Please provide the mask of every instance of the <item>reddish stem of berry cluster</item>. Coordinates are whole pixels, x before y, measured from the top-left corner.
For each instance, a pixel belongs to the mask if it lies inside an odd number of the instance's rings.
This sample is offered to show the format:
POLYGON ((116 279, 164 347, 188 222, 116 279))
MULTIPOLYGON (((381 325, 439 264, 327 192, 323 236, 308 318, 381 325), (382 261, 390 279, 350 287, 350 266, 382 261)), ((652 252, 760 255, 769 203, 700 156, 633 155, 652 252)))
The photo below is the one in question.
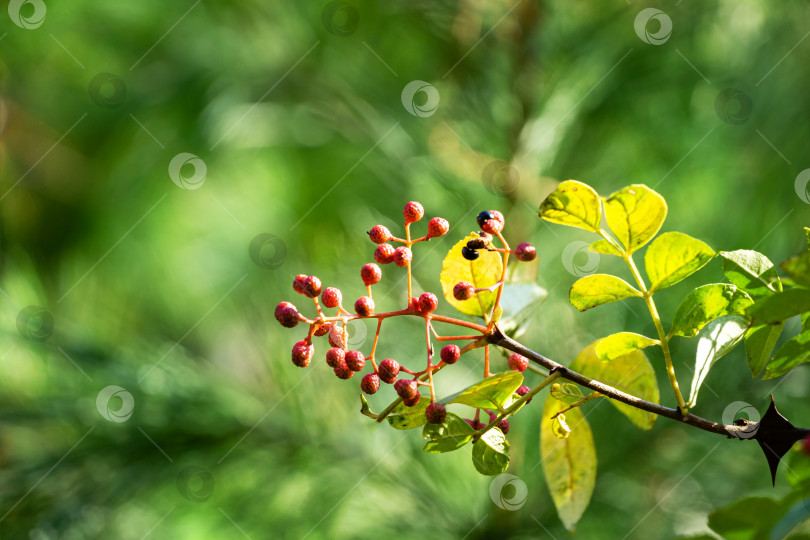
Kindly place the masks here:
MULTIPOLYGON (((375 261, 361 266, 360 275, 367 292, 354 302, 355 315, 344 309, 342 291, 334 287, 323 288, 319 277, 300 274, 293 280, 293 290, 313 300, 317 316, 311 319, 301 314, 291 302, 280 302, 275 309, 275 317, 283 327, 292 328, 301 323, 309 325, 307 335, 292 347, 292 362, 299 367, 308 367, 314 354, 313 337, 326 336, 331 347, 326 354, 326 362, 340 379, 348 379, 370 365, 370 371, 363 376, 360 385, 362 392, 373 394, 379 390, 381 382, 392 385, 405 406, 414 406, 421 401, 420 386, 428 386, 430 393, 430 403, 425 412, 428 422, 442 423, 447 415, 444 405, 436 402, 433 374, 445 367, 456 363, 464 352, 480 347, 485 349, 484 377, 490 376, 489 345, 482 339, 491 334, 495 326, 494 313, 500 303, 508 258, 513 253, 518 260, 529 261, 536 257, 536 251, 530 244, 521 243, 513 252, 501 234, 504 224, 503 214, 496 211, 485 211, 478 215, 480 235, 461 250, 467 260, 477 260, 479 250, 495 251, 503 255, 503 270, 499 281, 485 288, 477 288, 465 281, 454 285, 453 296, 460 301, 469 300, 481 291, 498 292, 491 312, 485 316, 486 326, 436 314, 439 300, 433 292, 424 292, 418 297, 413 296, 411 276, 412 245, 446 235, 450 229, 448 221, 438 216, 429 221, 426 236, 411 239, 411 225, 420 221, 425 216, 421 203, 413 201, 406 204, 403 211, 405 239, 395 237, 384 225, 376 225, 368 231, 369 238, 377 245, 373 256, 375 261), (384 359, 377 364, 376 353, 383 321, 387 318, 406 315, 422 317, 425 322, 425 334, 427 357, 425 368, 417 371, 409 369, 393 359, 384 359), (392 264, 406 269, 409 301, 406 308, 377 314, 371 288, 382 280, 383 273, 379 265, 392 264), (368 357, 358 350, 349 350, 348 322, 355 319, 377 319, 377 327, 371 351, 368 357), (450 324, 475 331, 472 335, 439 336, 434 327, 433 322, 450 324), (434 363, 434 352, 431 335, 438 341, 470 341, 464 348, 449 343, 440 350, 438 363, 434 363), (498 237, 503 249, 492 246, 492 236, 498 237), (337 310, 334 315, 324 314, 324 308, 337 310), (410 378, 398 378, 403 373, 409 374, 410 378), (394 243, 403 244, 395 248, 394 243)), ((516 353, 509 357, 509 368, 521 372, 528 368, 528 359, 516 353)), ((479 420, 480 410, 476 410, 475 420, 467 420, 477 430, 486 426, 479 420)), ((529 387, 521 386, 517 392, 521 397, 529 392, 529 387)), ((508 432, 508 421, 504 419, 499 426, 504 433, 508 432)), ((498 415, 493 411, 486 411, 492 420, 498 415)))

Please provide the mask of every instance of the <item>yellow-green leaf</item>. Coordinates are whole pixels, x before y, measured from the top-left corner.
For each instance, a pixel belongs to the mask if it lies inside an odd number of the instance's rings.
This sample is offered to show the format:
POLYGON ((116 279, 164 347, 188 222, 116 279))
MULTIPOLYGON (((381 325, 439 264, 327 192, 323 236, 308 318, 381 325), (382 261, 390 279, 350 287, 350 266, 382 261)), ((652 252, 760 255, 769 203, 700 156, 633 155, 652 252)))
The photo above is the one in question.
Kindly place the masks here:
POLYGON ((477 408, 498 409, 511 398, 515 391, 519 388, 523 381, 523 375, 516 371, 506 371, 508 372, 497 373, 457 393, 440 400, 442 404, 458 403, 477 408))
POLYGON ((566 439, 571 434, 571 430, 566 421, 565 414, 560 414, 552 419, 552 431, 557 439, 566 439))
POLYGON ((634 296, 640 297, 641 293, 620 278, 605 274, 594 274, 582 278, 574 283, 569 292, 569 302, 581 312, 599 305, 634 296))
POLYGON ((610 243, 603 239, 591 243, 588 249, 591 252, 608 255, 621 256, 621 253, 610 243))
POLYGON ((509 454, 510 446, 503 433, 496 427, 481 436, 473 445, 472 456, 473 463, 477 471, 484 475, 494 476, 502 473, 508 468, 510 461, 510 456, 509 454))
POLYGON ((668 232, 660 235, 654 240, 645 253, 645 269, 651 283, 650 291, 654 291, 668 287, 682 280, 698 270, 706 264, 715 256, 715 252, 706 243, 679 232, 668 232))
POLYGON ((693 337, 709 322, 721 317, 732 314, 745 315, 746 309, 755 304, 749 295, 734 285, 722 284, 709 284, 698 287, 687 295, 676 310, 669 336, 676 336, 693 337))
MULTIPOLYGON (((659 391, 654 370, 643 351, 638 350, 613 359, 609 362, 601 361, 596 353, 597 347, 602 340, 598 340, 584 349, 571 364, 570 369, 578 372, 590 378, 598 380, 625 392, 651 402, 659 403, 659 391)), ((607 400, 641 429, 651 429, 656 419, 656 415, 630 406, 614 400, 607 400)))
POLYGON ((628 253, 632 253, 644 245, 657 234, 667 215, 667 204, 661 195, 644 185, 638 184, 633 184, 614 193, 605 201, 605 211, 607 223, 615 236, 624 246, 628 253))
POLYGON ((575 180, 566 180, 558 185, 556 189, 542 203, 538 212, 538 216, 550 222, 576 227, 595 232, 599 232, 601 219, 601 202, 596 191, 586 184, 575 180))
POLYGON ((567 437, 559 438, 562 422, 557 421, 555 430, 551 417, 566 406, 550 395, 546 400, 542 415, 540 445, 542 464, 547 484, 561 521, 567 530, 572 531, 589 504, 595 484, 597 461, 591 429, 579 409, 573 409, 567 412, 564 421, 569 428, 567 437))
POLYGON ((780 322, 775 324, 764 324, 751 327, 748 331, 745 337, 745 347, 748 364, 753 378, 757 377, 767 365, 777 341, 784 327, 784 323, 780 322))
POLYGON ((479 256, 474 262, 464 259, 461 253, 462 247, 465 247, 470 239, 479 237, 477 233, 470 233, 467 237, 456 243, 450 250, 443 261, 440 279, 444 296, 448 303, 461 312, 469 315, 482 317, 490 311, 496 299, 496 293, 487 291, 476 293, 470 300, 458 301, 453 295, 453 288, 458 282, 465 281, 471 283, 477 288, 490 287, 500 279, 503 270, 501 254, 484 250, 478 250, 479 256))
POLYGON ((550 389, 550 395, 568 405, 571 405, 582 400, 584 396, 577 385, 570 383, 554 383, 550 389))
POLYGON ((599 358, 604 361, 609 361, 629 353, 658 343, 658 341, 639 334, 628 332, 621 332, 606 337, 601 340, 596 347, 596 353, 599 358))

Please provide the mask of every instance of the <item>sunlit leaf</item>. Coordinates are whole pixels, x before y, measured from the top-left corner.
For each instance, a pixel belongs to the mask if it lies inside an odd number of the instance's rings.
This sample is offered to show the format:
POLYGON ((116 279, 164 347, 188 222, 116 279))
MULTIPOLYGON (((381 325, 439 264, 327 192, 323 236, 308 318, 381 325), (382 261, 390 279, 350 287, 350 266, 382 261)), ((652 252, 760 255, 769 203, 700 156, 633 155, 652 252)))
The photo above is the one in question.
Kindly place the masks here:
POLYGON ((593 274, 577 280, 572 286, 569 292, 569 302, 581 312, 599 305, 612 302, 633 296, 640 297, 641 293, 620 278, 605 274, 593 274))
POLYGON ((745 315, 746 309, 754 303, 749 296, 735 285, 727 284, 708 284, 692 290, 677 308, 673 321, 673 325, 670 331, 670 336, 676 336, 693 337, 709 322, 720 317, 733 314, 745 315))
POLYGON ((425 411, 430 402, 430 398, 424 395, 414 407, 408 407, 401 403, 396 406, 386 418, 390 425, 397 429, 405 430, 420 427, 426 423, 425 411))
POLYGON ((682 280, 698 270, 706 264, 714 257, 715 253, 708 245, 701 241, 679 232, 668 232, 660 235, 651 243, 645 254, 645 269, 651 284, 650 290, 654 291, 668 287, 682 280))
POLYGON ((773 324, 767 324, 751 327, 748 331, 745 337, 745 346, 748 365, 753 378, 758 376, 766 366, 778 339, 784 327, 784 323, 780 323, 773 324))
POLYGON ((568 405, 573 404, 583 399, 583 395, 580 389, 577 385, 570 383, 554 383, 550 389, 550 395, 556 399, 568 405))
POLYGON ((787 341, 778 349, 769 363, 763 376, 764 380, 772 379, 783 375, 798 365, 807 362, 810 358, 810 331, 806 330, 795 337, 787 341))
MULTIPOLYGON (((423 449, 426 453, 443 453, 453 451, 460 448, 470 441, 475 432, 473 428, 458 415, 448 412, 444 421, 442 424, 433 424, 427 423, 423 429, 423 437, 428 440, 423 449)), ((424 418, 424 411, 422 415, 424 418)))
POLYGON ((568 437, 559 438, 555 433, 551 417, 565 407, 563 403, 550 396, 546 399, 542 414, 540 442, 540 451, 543 469, 547 484, 559 516, 566 529, 573 531, 580 518, 589 504, 595 483, 597 460, 591 429, 579 409, 573 409, 567 413, 565 421, 570 428, 568 437))
POLYGON ((781 290, 781 284, 773 263, 766 257, 760 253, 750 250, 739 250, 731 252, 718 252, 723 259, 723 271, 728 280, 753 296, 769 295, 781 290))
POLYGON ((793 316, 801 314, 810 310, 810 290, 804 289, 789 289, 784 291, 759 300, 747 310, 748 315, 753 318, 755 324, 768 324, 783 321, 793 316))
POLYGON ((471 283, 477 288, 490 287, 500 279, 503 267, 500 253, 483 250, 478 250, 479 256, 475 261, 465 260, 461 253, 461 249, 466 246, 468 240, 478 237, 477 233, 471 233, 467 237, 456 243, 450 250, 443 261, 440 279, 444 296, 448 303, 461 312, 469 315, 482 317, 491 310, 496 298, 496 293, 487 291, 477 293, 470 299, 462 301, 456 300, 453 294, 453 288, 458 282, 465 281, 471 283))
POLYGON ((696 352, 695 367, 688 404, 689 408, 695 406, 700 388, 713 365, 721 358, 727 354, 742 340, 749 325, 748 320, 740 315, 728 315, 714 320, 706 324, 698 335, 698 343, 696 352))
POLYGON ((595 190, 586 184, 575 180, 568 180, 559 184, 555 190, 543 201, 538 212, 538 216, 550 222, 576 227, 595 232, 599 231, 601 219, 601 202, 595 190))
POLYGON ((571 432, 571 428, 568 426, 567 421, 564 413, 560 413, 552 419, 552 431, 555 436, 559 439, 564 439, 568 438, 571 432))
POLYGON ((509 454, 510 446, 503 433, 496 427, 483 434, 473 445, 472 456, 473 463, 478 472, 485 475, 493 476, 503 473, 508 467, 510 462, 510 458, 509 454))
POLYGON ((495 374, 457 393, 440 400, 441 404, 457 403, 477 408, 498 409, 506 402, 523 382, 523 375, 515 370, 495 374))
POLYGON ((612 194, 605 202, 605 211, 607 223, 614 235, 621 243, 628 253, 632 253, 644 245, 657 234, 667 215, 667 204, 661 195, 644 185, 635 184, 624 188, 612 194))
MULTIPOLYGON (((601 361, 596 353, 596 349, 601 340, 598 340, 582 350, 569 368, 590 378, 598 380, 627 393, 655 403, 659 403, 659 390, 654 370, 643 351, 638 350, 616 358, 608 362, 601 361)), ((657 417, 656 415, 611 399, 609 402, 641 429, 651 429, 657 417)))
POLYGON ((608 255, 621 256, 621 254, 612 244, 605 240, 601 239, 594 242, 589 245, 588 250, 591 252, 608 255))
POLYGON ((632 352, 658 343, 658 341, 639 334, 628 332, 621 332, 606 337, 599 341, 596 347, 596 353, 599 358, 604 361, 609 361, 632 352))

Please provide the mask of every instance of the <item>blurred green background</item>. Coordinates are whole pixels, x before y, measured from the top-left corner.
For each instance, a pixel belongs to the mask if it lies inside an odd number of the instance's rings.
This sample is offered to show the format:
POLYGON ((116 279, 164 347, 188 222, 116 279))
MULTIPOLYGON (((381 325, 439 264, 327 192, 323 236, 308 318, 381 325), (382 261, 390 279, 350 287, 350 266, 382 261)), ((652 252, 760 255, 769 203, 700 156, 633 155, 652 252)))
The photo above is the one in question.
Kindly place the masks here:
MULTIPOLYGON (((524 337, 527 345, 566 364, 595 338, 621 330, 653 332, 641 303, 616 304, 580 314, 567 304, 567 291, 579 272, 622 272, 617 261, 592 259, 574 243, 592 241, 586 232, 540 223, 535 209, 560 178, 587 181, 603 195, 631 183, 647 183, 665 196, 671 209, 663 230, 679 230, 703 239, 716 249, 756 248, 778 262, 803 249, 809 197, 796 176, 808 166, 809 112, 807 2, 565 2, 559 1, 227 2, 222 0, 113 2, 11 1, 8 16, 0 12, 0 216, 0 537, 40 539, 121 538, 565 538, 538 466, 539 405, 526 408, 512 423, 512 472, 530 489, 524 507, 512 512, 497 507, 489 493, 491 479, 475 473, 466 448, 456 454, 424 455, 419 432, 398 432, 359 415, 359 378, 339 382, 322 360, 324 345, 306 371, 291 365, 288 352, 303 331, 279 328, 271 312, 280 300, 302 301, 290 288, 295 273, 315 274, 353 300, 364 291, 358 273, 374 251, 364 232, 378 222, 399 233, 402 205, 412 199, 452 222, 449 236, 417 248, 416 289, 437 291, 441 259, 452 244, 475 227, 475 213, 493 207, 507 214, 507 239, 536 243, 540 257, 538 283, 550 291, 524 337), (401 96, 408 82, 432 84, 440 99, 437 107, 425 92, 401 96), (670 35, 660 16, 636 28, 640 11, 659 7, 672 25, 670 35)), ((764 459, 754 443, 725 440, 661 418, 652 432, 640 432, 612 408, 589 404, 600 466, 596 491, 574 538, 669 538, 706 532, 706 514, 749 494, 780 498, 789 488, 782 474, 772 488, 764 459)), ((719 420, 727 404, 743 400, 763 411, 772 390, 783 413, 798 425, 810 425, 810 372, 803 366, 782 381, 752 381, 741 348, 715 366, 695 413, 719 420)), ((419 324, 386 325, 379 353, 412 363, 424 357, 419 324)), ((661 293, 659 308, 667 320, 692 285, 723 279, 716 260, 685 283, 661 293)), ((403 305, 402 270, 387 267, 375 298, 380 309, 403 305)), ((674 344, 681 386, 688 386, 694 340, 674 344)), ((473 383, 477 369, 444 375, 443 392, 473 383)), ((388 387, 370 400, 377 411, 394 395, 388 387)), ((368 352, 371 342, 357 326, 353 345, 368 352)), ((661 369, 662 402, 674 404, 661 369)), ((480 367, 481 354, 464 361, 480 367)))

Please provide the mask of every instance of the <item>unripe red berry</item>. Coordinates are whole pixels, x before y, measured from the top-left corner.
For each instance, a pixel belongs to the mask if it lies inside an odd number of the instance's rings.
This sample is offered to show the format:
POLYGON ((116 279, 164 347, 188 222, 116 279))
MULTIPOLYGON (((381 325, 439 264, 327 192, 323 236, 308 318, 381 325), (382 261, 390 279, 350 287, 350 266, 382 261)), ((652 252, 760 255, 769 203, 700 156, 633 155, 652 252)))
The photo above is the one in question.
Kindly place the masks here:
POLYGON ((454 298, 460 301, 468 300, 474 296, 475 292, 475 288, 472 284, 468 282, 463 281, 456 284, 453 289, 453 294, 454 298))
POLYGON ((505 435, 507 435, 509 431, 510 427, 508 419, 505 418, 498 423, 497 426, 502 432, 505 435))
POLYGON ((438 306, 438 300, 435 294, 428 292, 421 294, 418 301, 419 310, 424 313, 429 313, 436 310, 438 306))
POLYGON ((364 368, 365 364, 365 357, 361 351, 353 350, 349 350, 345 355, 345 360, 346 364, 351 370, 356 372, 360 371, 364 368))
POLYGON ((508 363, 510 370, 521 372, 525 372, 528 367, 529 363, 529 359, 517 353, 513 353, 509 356, 508 363))
POLYGON ((434 402, 427 406, 425 413, 428 423, 435 424, 442 424, 446 417, 446 407, 439 403, 434 402))
POLYGON ((368 263, 361 268, 361 277, 365 285, 373 285, 377 283, 381 280, 382 274, 380 267, 376 264, 372 263, 368 263))
POLYGON ((289 302, 280 302, 275 309, 275 317, 282 326, 288 328, 293 328, 299 323, 299 315, 295 306, 289 302))
POLYGON ((441 360, 447 364, 454 364, 460 357, 460 349, 457 345, 453 344, 449 344, 442 348, 440 355, 441 360))
POLYGON ((304 294, 310 298, 314 298, 320 295, 322 289, 322 285, 320 279, 315 276, 310 276, 305 279, 304 285, 304 294))
POLYGON ((408 407, 412 407, 417 405, 420 402, 421 398, 421 394, 418 390, 411 399, 403 399, 403 404, 408 407))
POLYGON ((405 223, 408 224, 416 222, 420 220, 424 215, 424 210, 421 204, 415 201, 411 201, 406 204, 403 210, 403 214, 405 218, 405 223))
POLYGON ((348 328, 345 329, 338 326, 338 325, 334 325, 330 330, 328 339, 331 346, 337 348, 346 349, 346 342, 348 341, 349 335, 348 328), (345 341, 344 338, 344 330, 345 332, 345 341))
POLYGON ((470 419, 466 419, 465 417, 464 421, 470 425, 475 431, 482 429, 486 425, 481 422, 470 419))
MULTIPOLYGON (((522 397, 529 393, 530 392, 530 388, 529 387, 525 385, 521 385, 516 391, 517 394, 522 397)), ((532 401, 533 397, 528 399, 525 403, 526 404, 530 403, 532 401)))
POLYGON ((394 257, 395 249, 392 245, 388 244, 381 244, 374 250, 374 258, 377 263, 382 264, 389 264, 394 261, 394 257))
POLYGON ((326 358, 326 362, 330 367, 335 368, 341 365, 345 365, 345 350, 340 348, 332 348, 327 351, 326 358))
POLYGON ((385 359, 378 365, 378 371, 380 379, 385 383, 392 384, 395 382, 400 370, 400 365, 396 360, 390 359, 385 359))
POLYGON ((518 260, 526 262, 534 260, 536 257, 536 250, 534 246, 528 243, 524 242, 519 244, 514 251, 514 253, 518 260))
POLYGON ((374 394, 378 391, 380 384, 380 380, 378 375, 374 373, 368 373, 362 378, 360 387, 362 391, 370 395, 374 394))
POLYGON ((300 340, 292 347, 292 360, 295 365, 303 368, 309 365, 315 348, 304 340, 300 340))
POLYGON ((809 456, 810 456, 810 435, 808 435, 804 440, 802 444, 802 449, 805 454, 809 456))
POLYGON ((495 217, 492 211, 483 211, 479 213, 476 219, 479 227, 483 227, 484 222, 488 220, 494 219, 495 217))
POLYGON ((440 217, 436 217, 431 219, 428 225, 428 237, 432 238, 444 236, 449 230, 449 225, 448 221, 440 217))
POLYGON ((502 223, 496 220, 489 220, 483 223, 482 230, 487 233, 495 235, 502 231, 503 227, 502 223))
POLYGON ((354 372, 351 370, 344 364, 334 368, 334 373, 339 379, 346 380, 353 376, 354 372))
POLYGON ((295 276, 293 283, 293 289, 300 294, 304 294, 304 285, 306 280, 308 276, 304 274, 299 274, 295 276))
POLYGON ((412 252, 410 248, 404 247, 397 247, 394 252, 393 259, 395 264, 400 267, 404 267, 408 265, 412 259, 412 252))
POLYGON ((333 287, 327 287, 322 294, 322 301, 325 307, 330 308, 335 308, 339 306, 342 302, 342 295, 341 291, 337 288, 333 287))
POLYGON ((392 239, 393 237, 389 230, 385 226, 381 225, 376 225, 367 233, 372 241, 377 244, 381 244, 388 241, 392 239))
POLYGON ((414 395, 418 393, 418 386, 415 380, 403 379, 398 379, 394 385, 394 388, 397 394, 404 400, 408 400, 412 399, 414 395))
POLYGON ((356 313, 362 317, 368 316, 372 314, 375 308, 375 304, 372 298, 367 296, 362 297, 358 298, 354 305, 356 313))
POLYGON ((314 333, 315 336, 320 337, 326 335, 331 329, 334 323, 330 321, 319 325, 314 333))
POLYGON ((498 211, 493 210, 482 212, 478 217, 478 222, 484 232, 491 234, 497 234, 503 229, 504 223, 504 216, 498 211))

